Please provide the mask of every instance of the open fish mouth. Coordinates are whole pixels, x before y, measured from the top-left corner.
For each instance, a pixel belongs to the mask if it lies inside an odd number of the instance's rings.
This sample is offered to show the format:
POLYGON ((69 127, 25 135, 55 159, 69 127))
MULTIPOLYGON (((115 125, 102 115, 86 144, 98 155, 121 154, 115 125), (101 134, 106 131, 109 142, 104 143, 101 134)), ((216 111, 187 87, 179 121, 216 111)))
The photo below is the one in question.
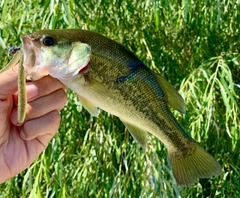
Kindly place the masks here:
POLYGON ((31 67, 36 65, 39 63, 36 63, 36 58, 34 48, 33 39, 30 38, 32 37, 27 36, 23 36, 21 37, 22 43, 22 48, 24 56, 24 64, 26 67, 30 67, 31 65, 31 67))
POLYGON ((47 68, 43 69, 42 67, 41 69, 41 56, 42 52, 41 47, 36 46, 36 41, 38 41, 40 39, 32 38, 29 36, 22 36, 21 38, 22 42, 23 60, 23 65, 25 69, 26 75, 27 80, 35 81, 43 77, 44 76, 48 75, 48 73, 47 68))
POLYGON ((89 45, 84 43, 78 42, 74 42, 63 45, 59 44, 50 47, 48 46, 44 46, 41 41, 42 38, 39 37, 23 36, 21 38, 24 58, 23 63, 26 73, 26 79, 34 81, 39 79, 44 76, 49 75, 60 80, 68 80, 78 74, 82 71, 86 72, 90 61, 91 49, 89 45))

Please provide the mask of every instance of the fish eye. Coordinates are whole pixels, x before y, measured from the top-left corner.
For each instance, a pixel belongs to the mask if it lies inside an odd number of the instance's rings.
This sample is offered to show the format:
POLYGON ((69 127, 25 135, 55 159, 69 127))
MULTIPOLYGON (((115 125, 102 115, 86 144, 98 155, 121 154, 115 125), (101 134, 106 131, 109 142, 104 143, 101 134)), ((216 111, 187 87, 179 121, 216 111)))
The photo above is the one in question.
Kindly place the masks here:
POLYGON ((53 37, 49 36, 45 36, 42 40, 42 44, 46 46, 53 46, 55 43, 55 41, 53 37))

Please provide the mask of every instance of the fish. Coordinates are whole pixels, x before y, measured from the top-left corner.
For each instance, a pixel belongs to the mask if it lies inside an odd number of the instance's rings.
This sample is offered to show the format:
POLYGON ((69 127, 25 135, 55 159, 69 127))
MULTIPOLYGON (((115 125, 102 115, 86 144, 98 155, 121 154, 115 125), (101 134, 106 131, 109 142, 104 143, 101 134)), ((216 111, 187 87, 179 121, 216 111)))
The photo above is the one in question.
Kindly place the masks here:
POLYGON ((22 35, 21 40, 22 44, 20 52, 26 80, 35 81, 47 75, 57 79, 77 94, 80 101, 84 108, 93 116, 99 117, 99 108, 119 118, 123 123, 136 141, 144 148, 146 147, 149 132, 157 138, 166 146, 174 177, 178 185, 188 187, 194 184, 198 178, 209 178, 220 175, 222 171, 218 162, 206 151, 187 133, 183 129, 174 117, 170 108, 172 108, 182 113, 186 113, 186 106, 183 99, 173 86, 169 83, 160 75, 154 72, 141 61, 136 55, 119 43, 98 33, 86 30, 76 29, 68 29, 64 30, 41 30, 28 35, 22 35))

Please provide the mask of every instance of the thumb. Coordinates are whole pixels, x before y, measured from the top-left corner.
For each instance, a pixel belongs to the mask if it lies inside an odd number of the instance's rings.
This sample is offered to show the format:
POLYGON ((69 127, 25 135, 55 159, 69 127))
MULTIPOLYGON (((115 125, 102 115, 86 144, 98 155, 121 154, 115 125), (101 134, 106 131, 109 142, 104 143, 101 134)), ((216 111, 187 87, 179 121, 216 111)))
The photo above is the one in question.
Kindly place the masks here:
POLYGON ((6 70, 1 73, 0 74, 0 135, 1 139, 0 140, 0 144, 7 140, 4 138, 7 138, 5 131, 10 130, 8 129, 9 125, 9 117, 12 110, 13 103, 12 98, 11 100, 13 94, 17 91, 17 87, 18 65, 12 67, 7 70, 6 70))
POLYGON ((16 92, 18 87, 18 64, 9 69, 0 73, 0 100, 5 100, 10 96, 16 92))

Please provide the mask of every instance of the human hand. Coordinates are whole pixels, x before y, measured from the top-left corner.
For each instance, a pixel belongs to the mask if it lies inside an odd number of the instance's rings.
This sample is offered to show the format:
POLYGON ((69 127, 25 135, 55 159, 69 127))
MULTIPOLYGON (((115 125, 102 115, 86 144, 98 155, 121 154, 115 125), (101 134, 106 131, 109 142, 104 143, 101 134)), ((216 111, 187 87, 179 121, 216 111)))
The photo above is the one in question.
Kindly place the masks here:
POLYGON ((66 94, 64 90, 64 85, 57 80, 48 76, 34 82, 28 82, 26 88, 28 101, 27 106, 27 112, 25 120, 22 124, 19 124, 17 120, 17 84, 18 66, 16 66, 0 74, 0 184, 19 173, 28 167, 46 147, 55 134, 60 124, 60 117, 59 112, 64 106, 67 100, 66 94))

